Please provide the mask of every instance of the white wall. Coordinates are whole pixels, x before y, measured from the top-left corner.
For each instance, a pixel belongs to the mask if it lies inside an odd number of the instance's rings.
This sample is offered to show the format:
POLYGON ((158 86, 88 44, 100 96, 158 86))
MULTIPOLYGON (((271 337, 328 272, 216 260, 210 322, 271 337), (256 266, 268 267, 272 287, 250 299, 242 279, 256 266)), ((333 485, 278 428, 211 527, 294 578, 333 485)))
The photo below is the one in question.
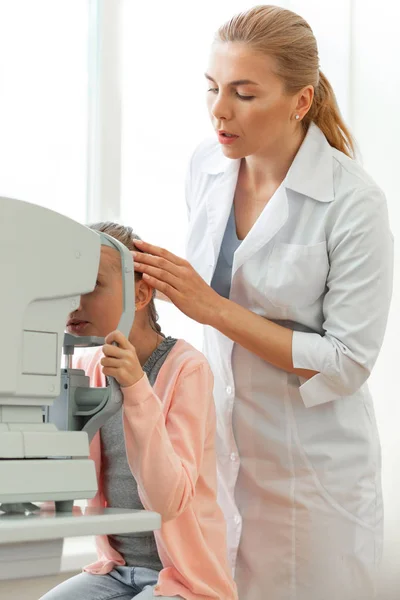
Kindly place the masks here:
POLYGON ((87 145, 87 127, 88 113, 87 100, 88 78, 88 5, 84 0, 11 0, 0 0, 0 195, 40 204, 79 220, 84 220, 86 211, 87 145))
MULTIPOLYGON (((352 127, 359 144, 365 167, 387 194, 392 229, 396 242, 400 234, 400 201, 399 190, 400 152, 400 70, 399 66, 400 48, 400 3, 393 0, 382 0, 378 3, 372 0, 355 0, 353 17, 352 78, 352 127)), ((379 600, 397 600, 400 596, 400 554, 398 549, 400 545, 400 397, 397 378, 400 330, 400 251, 397 243, 395 249, 395 276, 392 306, 385 342, 378 362, 371 378, 371 385, 382 442, 383 460, 383 476, 386 516, 386 531, 385 554, 382 575, 385 585, 379 600)))

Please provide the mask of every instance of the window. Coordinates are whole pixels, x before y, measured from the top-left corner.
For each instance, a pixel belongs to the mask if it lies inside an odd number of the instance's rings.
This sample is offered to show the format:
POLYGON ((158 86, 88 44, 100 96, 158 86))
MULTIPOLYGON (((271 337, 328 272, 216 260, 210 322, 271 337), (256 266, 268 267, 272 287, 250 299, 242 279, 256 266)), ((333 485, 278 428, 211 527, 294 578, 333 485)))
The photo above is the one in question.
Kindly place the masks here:
POLYGON ((0 94, 1 100, 0 123, 0 195, 36 203, 57 211, 80 221, 86 221, 88 101, 88 4, 87 0, 0 0, 0 94))

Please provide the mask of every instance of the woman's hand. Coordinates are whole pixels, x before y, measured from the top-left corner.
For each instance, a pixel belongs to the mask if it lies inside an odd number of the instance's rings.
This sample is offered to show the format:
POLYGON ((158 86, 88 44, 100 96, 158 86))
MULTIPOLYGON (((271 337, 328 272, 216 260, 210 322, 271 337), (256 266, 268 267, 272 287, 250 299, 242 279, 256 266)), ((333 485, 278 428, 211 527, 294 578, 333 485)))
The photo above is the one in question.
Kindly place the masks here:
POLYGON ((154 288, 170 299, 173 304, 186 315, 200 323, 210 325, 218 312, 218 308, 223 300, 200 276, 194 269, 189 262, 163 249, 138 240, 133 241, 142 252, 133 252, 135 270, 142 273, 145 280, 154 288))
POLYGON ((308 379, 315 375, 317 371, 295 369, 292 360, 292 330, 272 322, 232 301, 225 299, 208 286, 188 262, 165 250, 135 239, 135 243, 142 252, 133 253, 135 270, 141 272, 151 286, 166 296, 186 315, 200 323, 212 326, 234 342, 273 365, 290 373, 295 373, 308 379))
POLYGON ((104 356, 101 361, 102 368, 104 375, 114 377, 121 387, 128 387, 134 385, 143 377, 144 373, 140 364, 134 347, 120 331, 114 331, 107 336, 103 348, 104 356), (112 344, 115 342, 119 345, 117 346, 112 344))

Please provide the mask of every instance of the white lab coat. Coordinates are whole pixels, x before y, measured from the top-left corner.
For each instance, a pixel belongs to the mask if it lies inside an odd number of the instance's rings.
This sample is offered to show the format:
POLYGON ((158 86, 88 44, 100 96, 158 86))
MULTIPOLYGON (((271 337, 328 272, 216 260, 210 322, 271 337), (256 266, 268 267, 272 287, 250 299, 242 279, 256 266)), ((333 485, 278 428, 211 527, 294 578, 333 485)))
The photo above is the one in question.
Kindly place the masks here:
MULTIPOLYGON (((392 290, 392 241, 384 195, 357 163, 331 147, 317 125, 312 125, 286 177, 234 255, 230 299, 257 314, 293 329, 293 366, 320 372, 308 381, 270 365, 210 327, 205 327, 204 350, 214 372, 218 430, 217 435, 219 499, 227 519, 229 556, 236 573, 240 600, 369 600, 375 596, 375 575, 381 554, 383 518, 380 472, 380 447, 372 401, 366 382, 382 345, 392 290)), ((227 159, 215 141, 206 141, 193 155, 187 179, 187 199, 189 214, 187 258, 208 284, 212 278, 234 195, 240 161, 227 159)))

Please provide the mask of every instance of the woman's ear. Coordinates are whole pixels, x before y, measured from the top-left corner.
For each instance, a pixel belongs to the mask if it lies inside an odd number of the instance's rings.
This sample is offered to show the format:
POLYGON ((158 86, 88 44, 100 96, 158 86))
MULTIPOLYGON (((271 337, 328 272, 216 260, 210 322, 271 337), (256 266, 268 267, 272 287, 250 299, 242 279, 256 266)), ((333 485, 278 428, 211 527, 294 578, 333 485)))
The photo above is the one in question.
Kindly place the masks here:
POLYGON ((313 101, 314 95, 314 90, 313 86, 309 85, 302 89, 296 97, 295 96, 296 101, 295 112, 299 115, 302 120, 304 117, 310 109, 313 101))
POLYGON ((153 296, 153 289, 147 282, 142 279, 136 280, 135 291, 135 305, 136 311, 140 311, 146 308, 151 301, 153 296))

